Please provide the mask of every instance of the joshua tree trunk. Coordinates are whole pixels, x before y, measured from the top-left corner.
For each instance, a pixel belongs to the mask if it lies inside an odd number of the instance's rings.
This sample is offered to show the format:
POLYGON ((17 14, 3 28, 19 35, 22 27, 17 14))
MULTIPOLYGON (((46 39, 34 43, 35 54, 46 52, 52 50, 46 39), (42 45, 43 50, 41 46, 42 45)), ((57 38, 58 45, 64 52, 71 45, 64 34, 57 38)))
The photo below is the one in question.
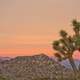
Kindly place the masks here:
POLYGON ((76 66, 72 57, 71 58, 70 56, 69 61, 72 67, 74 72, 75 80, 79 80, 78 77, 78 70, 76 66))

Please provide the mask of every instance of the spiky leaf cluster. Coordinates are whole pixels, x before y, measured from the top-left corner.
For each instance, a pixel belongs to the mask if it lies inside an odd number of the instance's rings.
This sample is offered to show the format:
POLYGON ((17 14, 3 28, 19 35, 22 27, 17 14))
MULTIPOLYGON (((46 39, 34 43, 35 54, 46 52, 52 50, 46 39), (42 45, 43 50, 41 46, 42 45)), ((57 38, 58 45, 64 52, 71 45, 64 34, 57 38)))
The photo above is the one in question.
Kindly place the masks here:
POLYGON ((69 34, 64 30, 61 30, 60 33, 61 38, 60 39, 53 42, 53 48, 58 52, 54 54, 56 55, 55 56, 59 59, 57 60, 61 60, 59 61, 66 59, 70 57, 72 57, 74 51, 76 50, 80 50, 80 22, 79 22, 75 20, 73 20, 72 23, 73 27, 73 31, 76 33, 72 35, 74 36, 67 35, 69 34))

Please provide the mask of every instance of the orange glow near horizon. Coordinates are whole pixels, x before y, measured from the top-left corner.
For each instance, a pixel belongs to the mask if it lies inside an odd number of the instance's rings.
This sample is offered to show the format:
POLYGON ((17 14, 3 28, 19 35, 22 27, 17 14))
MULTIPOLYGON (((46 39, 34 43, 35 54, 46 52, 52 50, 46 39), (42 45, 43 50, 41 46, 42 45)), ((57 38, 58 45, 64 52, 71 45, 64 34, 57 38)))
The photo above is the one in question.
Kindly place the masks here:
POLYGON ((40 54, 44 54, 49 56, 53 56, 53 50, 49 48, 46 47, 46 48, 41 49, 43 48, 37 48, 23 49, 0 49, 0 56, 6 57, 10 57, 23 56, 30 56, 40 54))
MULTIPOLYGON (((52 56, 54 52, 54 50, 52 50, 52 41, 59 39, 59 31, 62 29, 66 30, 70 34, 74 33, 73 32, 71 28, 72 28, 71 21, 75 18, 79 20, 80 18, 80 9, 79 11, 80 4, 80 0, 46 0, 0 0, 0 56, 9 56, 13 57, 18 56, 25 56, 38 54, 42 53, 46 54, 50 56, 52 56)), ((80 58, 80 54, 79 57, 76 58, 79 58, 80 58)), ((76 57, 76 55, 74 56, 76 57)))
MULTIPOLYGON (((0 56, 5 57, 11 57, 24 56, 29 56, 41 54, 44 54, 51 57, 53 56, 54 58, 54 50, 51 48, 49 47, 51 46, 44 48, 37 48, 23 49, 0 49, 0 56)), ((73 56, 73 58, 78 59, 80 59, 80 52, 76 51, 73 56)))

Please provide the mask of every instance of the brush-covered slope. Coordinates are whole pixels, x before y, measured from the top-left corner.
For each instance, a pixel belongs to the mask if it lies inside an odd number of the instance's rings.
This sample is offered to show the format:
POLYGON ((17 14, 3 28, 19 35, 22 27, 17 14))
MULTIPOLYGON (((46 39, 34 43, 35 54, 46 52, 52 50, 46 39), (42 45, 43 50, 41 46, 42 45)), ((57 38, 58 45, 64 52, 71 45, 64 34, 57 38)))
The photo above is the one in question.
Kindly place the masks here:
POLYGON ((16 58, 2 62, 0 64, 0 73, 1 75, 6 77, 10 79, 11 80, 33 80, 37 78, 54 78, 52 79, 56 80, 56 78, 62 78, 61 74, 62 75, 63 73, 64 77, 65 77, 69 78, 67 77, 71 76, 71 74, 70 70, 69 70, 62 66, 58 63, 53 60, 47 56, 43 54, 40 55, 31 56, 27 56, 17 57, 16 58))

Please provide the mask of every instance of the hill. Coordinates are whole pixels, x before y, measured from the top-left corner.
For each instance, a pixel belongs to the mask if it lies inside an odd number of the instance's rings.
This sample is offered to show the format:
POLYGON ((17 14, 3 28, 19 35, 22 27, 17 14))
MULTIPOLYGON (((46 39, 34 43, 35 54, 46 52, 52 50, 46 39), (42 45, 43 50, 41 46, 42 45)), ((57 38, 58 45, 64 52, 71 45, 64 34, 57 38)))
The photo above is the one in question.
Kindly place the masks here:
POLYGON ((66 68, 60 64, 54 61, 54 60, 43 54, 39 54, 41 55, 29 56, 21 56, 8 60, 6 60, 2 62, 0 62, 0 75, 4 76, 10 79, 11 80, 33 80, 39 78, 49 78, 50 80, 54 79, 52 80, 56 80, 58 77, 58 80, 60 80, 62 77, 63 74, 64 78, 67 78, 64 80, 70 80, 68 79, 71 75, 72 77, 72 71, 66 68))

